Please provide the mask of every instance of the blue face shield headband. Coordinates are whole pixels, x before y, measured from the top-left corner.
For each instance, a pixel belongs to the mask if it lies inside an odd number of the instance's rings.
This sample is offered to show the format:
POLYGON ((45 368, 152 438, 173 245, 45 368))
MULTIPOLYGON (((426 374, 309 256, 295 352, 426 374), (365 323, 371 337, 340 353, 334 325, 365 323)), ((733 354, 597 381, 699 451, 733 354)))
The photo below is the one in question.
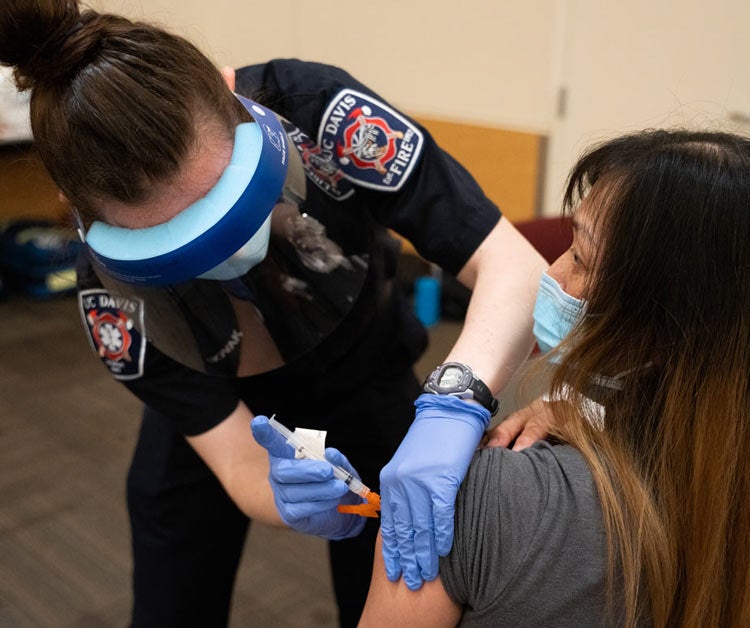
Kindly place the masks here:
POLYGON ((199 277, 224 280, 239 276, 265 257, 270 231, 270 214, 282 194, 288 167, 288 145, 284 130, 272 111, 237 94, 239 100, 251 114, 256 122, 240 124, 236 129, 234 146, 230 162, 216 184, 205 196, 162 224, 142 229, 126 229, 95 221, 83 238, 93 261, 104 273, 122 282, 144 286, 158 286, 178 283, 199 277))

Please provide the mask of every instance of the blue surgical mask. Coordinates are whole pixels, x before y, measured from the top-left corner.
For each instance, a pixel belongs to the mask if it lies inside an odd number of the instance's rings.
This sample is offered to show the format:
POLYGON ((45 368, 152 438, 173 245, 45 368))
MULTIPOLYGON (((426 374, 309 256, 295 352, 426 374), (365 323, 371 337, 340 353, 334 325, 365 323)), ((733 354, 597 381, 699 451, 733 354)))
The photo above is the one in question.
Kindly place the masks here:
POLYGON ((558 282, 545 271, 541 278, 533 314, 534 322, 533 332, 542 353, 546 353, 557 346, 570 332, 583 315, 585 308, 585 302, 564 292, 558 282))

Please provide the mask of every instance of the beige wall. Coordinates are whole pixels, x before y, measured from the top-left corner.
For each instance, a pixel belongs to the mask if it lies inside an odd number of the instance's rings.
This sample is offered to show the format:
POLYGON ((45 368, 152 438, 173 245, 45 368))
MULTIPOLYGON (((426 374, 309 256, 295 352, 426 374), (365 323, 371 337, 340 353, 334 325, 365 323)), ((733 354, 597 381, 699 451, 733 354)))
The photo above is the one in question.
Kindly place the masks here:
POLYGON ((564 178, 572 163, 587 145, 622 132, 650 127, 722 128, 747 135, 750 125, 736 123, 734 119, 750 117, 750 3, 745 0, 627 0, 565 0, 565 14, 555 82, 567 89, 565 113, 550 120, 545 197, 545 211, 550 214, 558 210, 564 178))
POLYGON ((157 20, 189 38, 219 63, 238 66, 279 56, 291 56, 339 65, 410 113, 524 130, 545 131, 550 117, 550 76, 555 15, 548 0, 465 0, 454 2, 439 0, 381 0, 369 3, 340 0, 271 0, 267 2, 229 0, 96 0, 92 5, 150 20, 157 20))

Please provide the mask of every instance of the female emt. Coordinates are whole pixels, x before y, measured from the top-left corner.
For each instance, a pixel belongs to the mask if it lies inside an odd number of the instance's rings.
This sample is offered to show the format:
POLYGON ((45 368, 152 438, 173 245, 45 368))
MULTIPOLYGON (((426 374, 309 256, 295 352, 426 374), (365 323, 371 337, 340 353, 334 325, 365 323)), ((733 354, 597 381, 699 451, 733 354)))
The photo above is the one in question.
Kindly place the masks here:
POLYGON ((437 576, 438 556, 448 553, 453 536, 453 506, 458 488, 495 404, 493 397, 530 350, 533 294, 545 263, 484 195, 466 171, 438 147, 424 129, 339 68, 291 60, 278 60, 237 70, 234 94, 216 67, 190 43, 153 26, 79 8, 76 0, 5 0, 0 9, 0 62, 14 67, 18 88, 31 90, 31 119, 36 149, 57 185, 70 202, 87 252, 78 269, 80 310, 93 347, 112 374, 146 404, 139 440, 128 477, 128 500, 134 552, 134 626, 214 626, 226 624, 232 585, 250 517, 329 538, 341 625, 356 624, 366 595, 376 526, 362 517, 302 516, 272 505, 266 452, 253 441, 248 424, 255 414, 275 414, 287 424, 328 430, 329 443, 347 452, 369 485, 376 486, 382 467, 382 527, 387 575, 414 588, 437 576), (398 249, 387 227, 407 237, 421 254, 474 290, 463 331, 445 360, 456 365, 436 370, 428 387, 433 392, 414 414, 413 401, 422 392, 411 367, 427 342, 425 332, 405 307, 394 281, 398 249))

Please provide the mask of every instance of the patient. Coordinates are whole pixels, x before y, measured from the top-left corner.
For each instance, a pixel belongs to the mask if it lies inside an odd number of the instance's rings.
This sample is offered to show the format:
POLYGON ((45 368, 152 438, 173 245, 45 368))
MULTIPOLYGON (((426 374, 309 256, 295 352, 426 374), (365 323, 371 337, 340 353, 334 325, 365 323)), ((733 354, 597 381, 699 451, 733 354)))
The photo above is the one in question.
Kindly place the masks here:
MULTIPOLYGON (((574 222, 574 244, 549 270, 539 288, 534 331, 553 365, 550 437, 522 451, 497 448, 479 450, 458 495, 453 550, 441 560, 439 577, 415 592, 386 578, 382 557, 377 553, 369 595, 361 626, 690 626, 750 626, 750 398, 750 140, 729 134, 679 131, 649 131, 617 138, 592 149, 572 168, 564 204, 574 222)), ((283 480, 301 489, 298 479, 287 472, 283 480)), ((302 503, 305 490, 285 491, 302 503)))

